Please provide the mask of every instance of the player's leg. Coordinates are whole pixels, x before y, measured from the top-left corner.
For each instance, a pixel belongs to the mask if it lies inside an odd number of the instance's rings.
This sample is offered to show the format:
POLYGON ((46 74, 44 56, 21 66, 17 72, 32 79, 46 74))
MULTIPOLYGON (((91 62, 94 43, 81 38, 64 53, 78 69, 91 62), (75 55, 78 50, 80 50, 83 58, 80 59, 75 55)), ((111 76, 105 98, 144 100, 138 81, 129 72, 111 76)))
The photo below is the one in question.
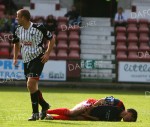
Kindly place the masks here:
POLYGON ((27 85, 28 91, 29 89, 31 100, 33 113, 32 111, 33 114, 32 115, 28 120, 31 121, 38 120, 39 119, 39 115, 38 104, 39 103, 38 100, 38 91, 37 93, 38 88, 37 84, 37 80, 32 78, 33 77, 28 77, 27 85))
POLYGON ((48 113, 45 119, 48 120, 71 120, 70 116, 61 115, 57 115, 53 116, 49 114, 48 113))
POLYGON ((74 107, 71 109, 70 110, 70 115, 73 116, 77 116, 83 113, 87 110, 87 106, 85 106, 86 101, 84 101, 78 104, 74 107))
POLYGON ((60 108, 49 110, 51 109, 47 110, 47 114, 55 114, 59 115, 72 116, 76 116, 85 112, 86 108, 83 104, 83 102, 82 102, 78 104, 72 109, 64 108, 60 108))
POLYGON ((47 114, 51 114, 60 115, 64 115, 69 116, 70 114, 70 109, 66 108, 58 108, 56 109, 51 109, 47 110, 47 114))
MULTIPOLYGON (((43 69, 44 65, 41 61, 41 59, 40 59, 43 54, 40 55, 40 56, 35 59, 32 67, 31 68, 31 72, 32 72, 34 77, 35 77, 36 80, 37 78, 37 83, 36 81, 37 85, 35 86, 38 86, 38 81, 43 69)), ((50 106, 44 99, 42 93, 38 88, 37 90, 39 102, 40 106, 41 104, 42 109, 40 114, 40 118, 43 119, 46 117, 46 112, 50 107, 50 106)))

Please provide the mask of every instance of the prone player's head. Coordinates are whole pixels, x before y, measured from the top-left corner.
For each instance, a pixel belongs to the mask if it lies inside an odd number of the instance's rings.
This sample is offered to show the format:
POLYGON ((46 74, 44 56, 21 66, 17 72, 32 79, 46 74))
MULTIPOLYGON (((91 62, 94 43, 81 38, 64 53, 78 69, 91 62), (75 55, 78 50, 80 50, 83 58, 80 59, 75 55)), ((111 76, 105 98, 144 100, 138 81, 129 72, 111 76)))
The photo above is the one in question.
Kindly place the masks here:
POLYGON ((31 20, 30 19, 31 16, 29 11, 25 9, 21 9, 17 11, 17 15, 16 19, 18 20, 18 24, 21 25, 22 25, 27 22, 31 20))
POLYGON ((137 111, 135 109, 129 108, 131 109, 127 109, 126 113, 123 118, 123 121, 126 122, 136 122, 137 118, 137 111))

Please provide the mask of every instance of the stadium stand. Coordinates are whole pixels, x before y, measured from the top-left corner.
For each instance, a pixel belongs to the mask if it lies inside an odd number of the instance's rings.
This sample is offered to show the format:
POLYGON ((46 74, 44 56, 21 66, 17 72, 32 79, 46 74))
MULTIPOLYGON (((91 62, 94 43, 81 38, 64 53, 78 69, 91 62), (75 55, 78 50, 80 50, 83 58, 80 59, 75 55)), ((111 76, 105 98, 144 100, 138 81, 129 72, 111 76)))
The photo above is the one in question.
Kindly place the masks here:
POLYGON ((143 59, 141 56, 140 57, 138 52, 143 52, 143 54, 150 51, 149 44, 150 39, 149 38, 149 21, 146 19, 128 19, 127 22, 127 26, 125 27, 117 27, 115 33, 116 31, 116 42, 117 60, 120 61, 127 61, 125 60, 132 61, 146 61, 150 59, 149 56, 143 56, 143 59))

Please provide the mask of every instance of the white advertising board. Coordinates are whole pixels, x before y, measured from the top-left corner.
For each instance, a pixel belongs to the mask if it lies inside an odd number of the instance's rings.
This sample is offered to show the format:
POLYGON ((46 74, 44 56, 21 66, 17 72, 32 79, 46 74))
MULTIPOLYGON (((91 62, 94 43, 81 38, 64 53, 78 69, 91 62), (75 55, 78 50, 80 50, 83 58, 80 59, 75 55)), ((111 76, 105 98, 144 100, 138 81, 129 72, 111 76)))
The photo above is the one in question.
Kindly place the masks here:
MULTIPOLYGON (((45 65, 41 75, 40 78, 41 80, 45 80, 60 81, 65 81, 66 79, 66 61, 48 61, 45 65)), ((18 67, 13 66, 13 61, 8 59, 0 59, 0 79, 8 79, 23 80, 25 79, 24 70, 24 63, 23 65, 22 60, 18 60, 18 67)))
POLYGON ((125 62, 121 61, 119 62, 118 71, 118 81, 123 82, 150 82, 150 62, 125 62))

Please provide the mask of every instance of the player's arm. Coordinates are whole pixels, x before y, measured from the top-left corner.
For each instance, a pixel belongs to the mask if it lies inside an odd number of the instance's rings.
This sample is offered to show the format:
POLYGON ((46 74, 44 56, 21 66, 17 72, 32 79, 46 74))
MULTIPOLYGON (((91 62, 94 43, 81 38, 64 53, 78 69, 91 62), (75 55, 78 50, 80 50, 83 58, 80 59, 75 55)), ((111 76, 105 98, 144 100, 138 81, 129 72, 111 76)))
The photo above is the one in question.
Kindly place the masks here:
POLYGON ((92 105, 92 107, 96 107, 100 105, 114 105, 114 100, 116 99, 112 96, 108 97, 106 97, 99 100, 92 105))
POLYGON ((55 42, 55 37, 50 33, 52 32, 48 31, 45 27, 43 30, 44 37, 48 40, 48 46, 44 54, 41 58, 42 60, 41 61, 42 63, 46 63, 49 59, 49 56, 54 46, 55 42))
POLYGON ((16 33, 16 29, 13 35, 13 38, 12 43, 14 44, 14 48, 13 61, 13 65, 15 65, 16 67, 17 63, 18 55, 20 50, 20 46, 19 39, 16 33))
POLYGON ((14 51, 13 60, 13 64, 16 66, 19 52, 20 52, 20 44, 19 43, 15 43, 14 46, 14 51))
POLYGON ((83 116, 85 119, 86 120, 98 121, 100 119, 96 117, 94 117, 88 114, 90 113, 86 112, 80 116, 83 116))
POLYGON ((55 42, 55 38, 53 38, 49 41, 48 42, 48 46, 46 52, 47 54, 48 52, 49 56, 54 46, 55 42))

